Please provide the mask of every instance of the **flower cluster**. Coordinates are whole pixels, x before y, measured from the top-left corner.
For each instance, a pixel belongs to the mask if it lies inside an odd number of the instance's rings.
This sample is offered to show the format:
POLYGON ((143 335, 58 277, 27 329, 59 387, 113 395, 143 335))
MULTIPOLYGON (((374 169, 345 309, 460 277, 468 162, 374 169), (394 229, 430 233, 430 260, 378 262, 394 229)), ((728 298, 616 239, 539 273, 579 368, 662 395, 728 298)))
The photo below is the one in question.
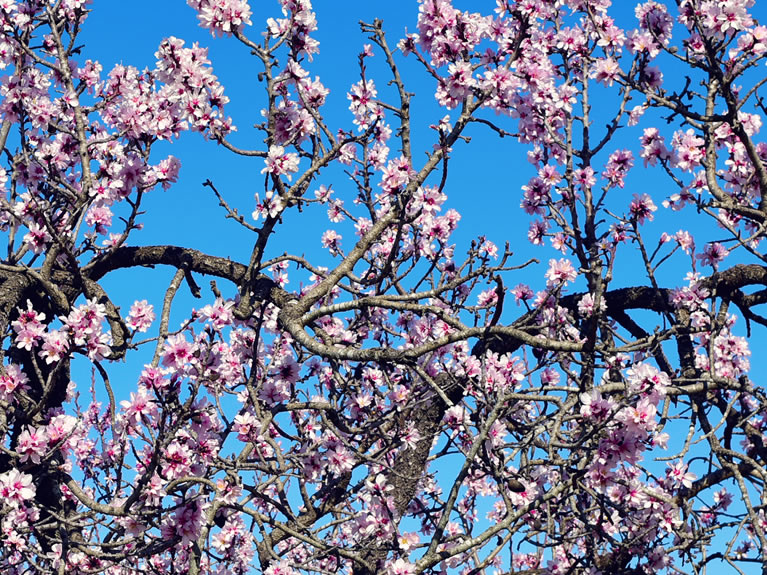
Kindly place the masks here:
POLYGON ((246 25, 251 25, 250 17, 251 11, 247 0, 187 0, 188 4, 197 11, 201 26, 210 30, 214 36, 218 34, 230 35, 246 25))

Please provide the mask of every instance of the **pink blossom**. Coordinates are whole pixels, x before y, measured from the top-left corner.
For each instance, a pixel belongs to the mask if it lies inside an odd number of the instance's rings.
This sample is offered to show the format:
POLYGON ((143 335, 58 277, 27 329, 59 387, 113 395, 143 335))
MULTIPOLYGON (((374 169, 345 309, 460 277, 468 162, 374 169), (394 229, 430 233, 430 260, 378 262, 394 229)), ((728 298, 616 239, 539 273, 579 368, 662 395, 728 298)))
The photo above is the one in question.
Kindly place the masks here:
POLYGON ((551 186, 543 179, 536 177, 529 181, 527 185, 522 186, 524 193, 523 199, 520 206, 529 214, 536 214, 540 215, 544 214, 544 208, 550 200, 550 192, 551 186))
POLYGON ((616 417, 616 419, 625 425, 630 428, 649 432, 654 430, 656 425, 655 417, 657 410, 654 404, 647 398, 643 398, 634 406, 626 407, 620 410, 616 417))
MULTIPOLYGON (((275 142, 280 145, 291 143, 291 142, 300 143, 304 142, 309 136, 315 132, 315 126, 314 121, 310 113, 305 109, 294 102, 287 100, 283 100, 273 114, 275 126, 275 142)), ((268 114, 264 109, 261 114, 268 114)))
POLYGON ((102 304, 98 303, 92 299, 83 304, 72 309, 68 316, 60 318, 65 327, 63 331, 67 334, 74 345, 83 346, 90 348, 99 346, 102 333, 102 325, 106 318, 106 307, 102 304))
POLYGON ((35 222, 33 222, 28 225, 28 231, 23 240, 26 246, 35 254, 41 254, 45 250, 47 246, 53 239, 46 227, 35 222))
MULTIPOLYGON (((578 311, 581 316, 586 317, 590 317, 593 315, 595 307, 594 297, 591 293, 587 293, 582 297, 578 303, 578 311)), ((600 310, 605 311, 607 306, 603 297, 600 301, 600 310)))
POLYGON ((403 445, 410 449, 415 449, 422 438, 421 434, 416 427, 415 424, 411 423, 402 435, 401 438, 403 445))
POLYGON ((266 167, 261 170, 261 173, 269 173, 275 176, 285 175, 289 181, 291 178, 291 174, 297 172, 299 159, 297 154, 293 153, 286 153, 284 148, 278 145, 274 145, 269 148, 268 156, 265 160, 266 167))
POLYGON ((155 316, 152 305, 148 304, 147 300, 137 300, 131 306, 129 314, 126 318, 127 325, 138 332, 146 332, 151 326, 155 319, 155 316))
POLYGON ((647 220, 652 221, 654 218, 653 213, 658 209, 648 194, 634 194, 633 198, 630 204, 629 208, 632 218, 636 219, 637 223, 641 225, 647 220))
POLYGON ((731 503, 733 502, 733 498, 732 494, 728 492, 724 487, 714 493, 713 498, 716 504, 717 508, 723 510, 721 511, 726 511, 731 503))
POLYGON ((494 258, 494 259, 498 257, 498 247, 492 242, 484 238, 479 248, 480 254, 484 255, 485 257, 494 258))
POLYGON ((696 203, 697 199, 695 195, 690 190, 685 188, 680 190, 679 193, 671 194, 668 199, 663 201, 662 203, 664 207, 677 211, 681 210, 687 203, 696 203))
POLYGON ((664 161, 670 158, 671 154, 665 145, 664 138, 656 127, 645 128, 640 141, 642 148, 640 155, 644 160, 644 166, 655 166, 659 160, 664 161))
POLYGON ((610 156, 601 177, 606 179, 611 187, 616 187, 623 188, 625 184, 624 179, 628 172, 633 166, 633 155, 631 151, 626 149, 613 152, 610 156))
POLYGON ((53 330, 43 335, 43 343, 39 353, 40 357, 44 358, 47 364, 55 363, 63 359, 69 350, 70 346, 69 338, 64 330, 53 330))
POLYGON ((614 82, 620 78, 621 69, 618 63, 614 58, 610 57, 611 58, 601 58, 597 60, 590 74, 590 76, 608 87, 612 86, 614 82))
POLYGON ((4 372, 0 377, 0 400, 10 402, 15 401, 14 393, 18 390, 24 391, 28 388, 27 384, 29 380, 25 373, 21 369, 17 364, 9 364, 4 367, 4 372))
POLYGON ((596 423, 604 423, 612 414, 615 408, 615 404, 610 398, 604 399, 598 390, 594 389, 590 394, 584 393, 579 396, 583 405, 580 407, 580 413, 584 418, 592 420, 596 423))
POLYGON ((493 287, 480 293, 477 298, 477 306, 481 308, 485 308, 489 307, 493 305, 497 302, 497 292, 493 287))
POLYGON ((640 24, 640 29, 651 32, 652 37, 662 44, 667 44, 670 38, 673 25, 673 18, 668 14, 666 6, 654 0, 650 0, 635 7, 635 14, 640 24))
MULTIPOLYGON (((312 81, 308 77, 297 83, 297 88, 302 92, 302 101, 307 105, 316 110, 325 104, 326 99, 330 92, 322 83, 318 77, 315 77, 312 81)), ((314 129, 312 124, 312 134, 314 129)), ((302 114, 304 118, 306 117, 302 114)))
POLYGON ((288 560, 281 560, 279 561, 272 561, 267 569, 263 573, 266 575, 295 575, 296 571, 292 568, 288 560))
POLYGON ((550 287, 561 285, 566 285, 574 281, 577 277, 577 271, 569 260, 564 258, 559 260, 551 259, 549 262, 549 267, 547 272, 546 272, 547 284, 550 287))
POLYGON ((183 334, 178 334, 169 337, 165 343, 162 356, 162 364, 177 369, 181 369, 185 363, 193 360, 194 346, 188 342, 183 334))
POLYGON ((427 214, 433 215, 442 210, 442 206, 447 198, 445 194, 433 186, 421 186, 415 192, 412 204, 412 213, 415 214, 419 210, 427 214))
MULTIPOLYGON (((262 568, 267 575, 352 572, 355 554, 374 549, 369 569, 389 575, 489 570, 597 573, 594 556, 622 560, 605 568, 655 572, 702 563, 708 543, 735 537, 722 559, 757 561, 764 510, 748 514, 747 498, 759 499, 759 477, 742 472, 744 502, 722 487, 733 481, 705 463, 709 453, 686 453, 683 441, 735 437, 728 449, 759 460, 758 437, 767 426, 748 338, 758 322, 720 286, 733 271, 749 271, 744 293, 758 304, 763 197, 759 176, 767 159, 767 142, 759 141, 764 112, 754 86, 767 53, 767 27, 755 25, 753 0, 640 0, 633 32, 617 27, 618 3, 607 0, 497 0, 493 8, 448 0, 419 0, 418 29, 397 43, 396 70, 375 22, 359 58, 332 62, 355 67, 345 120, 324 108, 330 91, 314 73, 317 23, 309 0, 279 0, 262 33, 244 34, 254 15, 247 0, 188 0, 213 36, 229 35, 262 66, 243 77, 263 92, 251 143, 232 139, 227 97, 204 47, 171 37, 161 43, 149 69, 120 64, 103 74, 100 63, 78 57, 89 0, 0 0, 0 114, 10 137, 0 171, 0 227, 9 238, 2 283, 7 342, 0 390, 7 426, 0 486, 0 571, 149 572, 245 573, 254 569, 269 533, 283 529, 262 568), (244 161, 264 159, 250 224, 237 215, 250 200, 220 180, 230 216, 255 235, 250 264, 238 244, 215 255, 139 234, 155 188, 169 188, 180 176, 178 159, 152 159, 190 129, 244 161), (141 340, 157 318, 147 299, 133 302, 120 334, 112 305, 113 270, 144 265, 184 268, 193 294, 202 274, 217 277, 206 300, 185 314, 183 288, 174 301, 172 320, 158 337, 141 340), (520 172, 522 222, 511 221, 506 238, 480 229, 473 242, 456 233, 462 215, 446 202, 467 146, 484 132, 502 136, 503 158, 467 155, 475 178, 459 192, 480 211, 503 210, 491 171, 520 172), (725 240, 691 223, 703 252, 696 256, 693 234, 662 229, 654 192, 672 211, 691 205, 724 229, 725 240), (88 523, 71 546, 35 488, 46 489, 55 482, 64 505, 87 514, 88 523), (643 238, 661 286, 693 269, 680 288, 663 290, 635 274, 631 243, 643 238), (328 218, 320 244, 341 267, 322 268, 299 243, 312 238, 311 213, 328 218), (432 83, 441 111, 405 106, 418 71, 432 83), (496 327, 485 329, 502 292, 537 270, 546 276, 540 292, 518 283, 496 327), (512 243, 519 232, 542 249, 562 252, 540 270, 512 243), (638 172, 624 130, 640 137, 636 154, 671 184, 666 192, 638 172), (694 267, 720 269, 732 246, 739 246, 737 270, 696 274, 694 267), (123 354, 149 363, 133 381, 120 364, 123 354), (699 86, 700 73, 713 68, 721 81, 699 86), (450 492, 450 462, 466 466, 450 492), (496 534, 514 551, 493 554, 496 534), (660 455, 671 464, 665 476, 652 461, 660 455), (298 245, 281 241, 281 230, 298 234, 298 245), (697 485, 691 460, 706 473, 697 485), (735 316, 752 318, 740 333, 735 316), (36 532, 48 522, 51 542, 36 532), (616 189, 633 185, 628 201, 616 189), (577 281, 582 293, 561 293, 577 281), (506 150, 509 139, 527 149, 506 150)), ((221 239, 206 220, 192 243, 221 239)), ((128 286, 138 298, 148 285, 128 286)))
POLYGON ((201 27, 208 28, 214 36, 218 34, 230 35, 244 25, 250 25, 251 10, 246 0, 187 0, 188 4, 197 11, 201 27))
POLYGON ((551 246, 555 249, 559 251, 564 254, 566 253, 569 246, 567 236, 561 232, 557 232, 550 237, 551 246))
POLYGON ((473 78, 471 64, 468 62, 458 62, 456 63, 451 63, 448 68, 448 75, 439 82, 436 94, 436 98, 440 105, 444 106, 448 109, 452 109, 457 107, 471 94, 471 90, 476 84, 476 80, 473 78))
POLYGON ((268 405, 273 406, 288 400, 290 397, 290 387, 288 381, 278 378, 270 377, 264 381, 259 392, 258 397, 268 405))
POLYGON ((545 386, 550 385, 558 385, 560 381, 561 377, 559 373, 555 370, 550 368, 546 368, 540 372, 541 384, 545 386))
POLYGON ((687 464, 681 462, 674 464, 668 464, 668 468, 666 472, 667 477, 674 487, 678 487, 683 486, 687 488, 692 487, 692 482, 697 479, 697 475, 688 471, 687 464))
POLYGON ((276 218, 281 213, 285 206, 285 205, 280 196, 272 190, 268 190, 265 194, 264 201, 261 200, 259 193, 255 193, 256 208, 252 214, 253 219, 257 220, 262 217, 276 218))
POLYGON ((187 446, 175 441, 168 446, 164 453, 164 475, 169 479, 173 479, 190 474, 191 458, 192 453, 187 446))
POLYGON ((339 476, 351 470, 354 466, 354 458, 351 452, 341 445, 337 445, 326 453, 327 468, 334 476, 339 476))
POLYGON ((19 435, 17 442, 16 450, 23 456, 19 459, 22 463, 28 461, 36 464, 40 462, 41 457, 47 453, 48 449, 48 437, 45 428, 26 427, 19 435))
POLYGON ((647 106, 643 105, 638 105, 630 110, 627 124, 630 126, 634 126, 638 124, 645 111, 647 110, 647 106))
POLYGON ((408 532, 400 535, 397 541, 401 550, 404 552, 408 552, 420 543, 420 538, 417 532, 408 532))
POLYGON ((209 322, 213 329, 220 330, 227 326, 231 325, 234 321, 233 310, 235 306, 234 301, 217 298, 214 304, 207 305, 200 309, 198 313, 201 321, 209 322))
POLYGON ((33 479, 31 475, 23 473, 16 469, 12 469, 0 475, 0 498, 4 501, 9 502, 14 505, 19 505, 33 498, 36 493, 36 489, 33 483, 33 479))
POLYGON ((57 444, 70 434, 77 427, 77 419, 73 416, 61 414, 52 417, 47 426, 46 431, 48 438, 49 445, 53 446, 57 444))
POLYGON ((406 403, 408 398, 410 394, 410 390, 405 386, 401 384, 397 384, 390 392, 388 396, 392 403, 402 405, 406 403))
POLYGON ((674 164, 678 167, 686 171, 690 172, 699 166, 704 157, 704 139, 696 135, 693 129, 689 129, 685 132, 679 131, 675 132, 672 141, 672 145, 674 152, 674 164))
POLYGON ((93 205, 88 211, 85 218, 86 224, 94 228, 96 233, 103 235, 107 233, 107 229, 112 225, 112 211, 108 206, 100 205, 93 205))
POLYGON ((534 245, 543 245, 545 236, 548 229, 548 223, 543 220, 534 220, 530 225, 527 236, 529 241, 534 245))
POLYGON ((387 575, 415 575, 415 565, 412 564, 401 558, 399 558, 387 565, 386 572, 387 575))
POLYGON ((729 251, 721 244, 717 242, 706 244, 703 253, 696 255, 696 258, 700 259, 702 264, 712 266, 715 270, 718 269, 718 265, 729 255, 729 251))
POLYGON ((581 169, 581 168, 574 170, 573 175, 574 182, 576 183, 581 190, 591 189, 596 183, 596 179, 594 175, 594 170, 590 167, 581 169))
POLYGON ((391 192, 407 185, 411 178, 415 173, 407 159, 401 156, 401 157, 391 160, 384 169, 381 185, 384 191, 391 192))
POLYGON ((524 284, 519 284, 511 289, 511 292, 515 297, 518 306, 520 303, 520 301, 525 301, 532 298, 534 294, 533 290, 528 286, 524 284))
POLYGON ((172 519, 162 525, 162 532, 165 537, 175 535, 180 536, 182 542, 189 543, 197 541, 205 521, 205 517, 204 512, 208 506, 199 500, 193 500, 182 505, 177 508, 172 519))
POLYGON ((336 223, 343 221, 345 217, 343 210, 343 200, 333 200, 329 202, 329 206, 327 212, 328 218, 331 222, 336 223))
POLYGON ((695 248, 694 239, 690 233, 683 230, 679 230, 674 236, 674 240, 675 239, 679 246, 685 253, 689 254, 694 251, 695 248))
POLYGON ((660 432, 662 433, 657 433, 653 436, 652 441, 652 445, 660 447, 662 449, 668 449, 668 442, 670 438, 669 434, 665 432, 660 432))
POLYGON ((358 131, 365 131, 375 122, 383 117, 383 110, 380 105, 376 102, 377 91, 373 80, 360 81, 353 86, 347 96, 351 103, 349 107, 354 116, 354 122, 358 127, 358 131))
POLYGON ((704 2, 702 6, 703 24, 707 30, 711 32, 716 38, 722 38, 728 34, 732 34, 745 29, 753 25, 753 21, 746 9, 750 2, 742 0, 737 0, 733 1, 721 3, 717 2, 704 2))
POLYGON ((119 403, 122 409, 122 415, 128 427, 137 428, 142 422, 142 418, 156 416, 157 408, 153 400, 145 389, 140 389, 138 393, 130 392, 130 400, 124 400, 119 403))
MULTIPOLYGON (((156 66, 156 77, 166 85, 158 92, 173 106, 163 105, 152 90, 140 88, 149 79, 139 75, 135 69, 130 70, 129 76, 133 89, 127 91, 127 96, 138 97, 147 104, 140 114, 135 114, 134 100, 125 96, 124 68, 116 67, 120 72, 106 88, 117 96, 110 107, 110 119, 114 119, 118 124, 127 122, 130 130, 138 137, 143 133, 154 134, 167 140, 181 129, 189 127, 208 136, 221 137, 235 130, 230 119, 224 116, 224 106, 229 101, 223 92, 223 88, 208 66, 210 62, 207 56, 207 50, 195 44, 190 48, 186 48, 183 41, 172 36, 161 43, 155 55, 158 59, 156 66)), ((169 179, 178 166, 170 165, 168 173, 169 179)))
POLYGON ((155 183, 161 183, 162 188, 166 190, 170 188, 172 183, 177 182, 181 167, 181 163, 175 156, 170 156, 163 160, 156 166, 151 169, 151 177, 155 183))
POLYGON ((321 239, 323 247, 327 248, 332 255, 336 255, 340 253, 340 241, 342 238, 342 236, 333 230, 326 230, 322 235, 321 239))
POLYGON ((238 433, 238 439, 241 441, 252 441, 258 434, 260 425, 259 422, 253 414, 249 412, 243 412, 235 416, 233 430, 238 433))

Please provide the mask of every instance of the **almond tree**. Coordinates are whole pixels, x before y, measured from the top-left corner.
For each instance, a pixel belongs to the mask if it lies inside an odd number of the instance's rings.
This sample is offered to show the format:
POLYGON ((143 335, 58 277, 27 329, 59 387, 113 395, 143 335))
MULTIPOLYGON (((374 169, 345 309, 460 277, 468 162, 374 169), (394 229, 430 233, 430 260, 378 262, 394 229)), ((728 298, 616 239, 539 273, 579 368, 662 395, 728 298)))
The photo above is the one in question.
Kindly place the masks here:
POLYGON ((331 95, 313 70, 317 23, 309 0, 285 0, 261 32, 246 0, 188 0, 213 36, 233 36, 252 57, 264 108, 260 135, 247 150, 233 144, 228 100, 203 47, 170 37, 159 46, 152 71, 120 65, 105 73, 77 38, 92 7, 84 0, 0 0, 1 223, 7 245, 0 268, 0 433, 0 568, 7 574, 324 573, 409 575, 418 573, 613 574, 767 571, 765 501, 767 397, 749 363, 749 342, 767 323, 758 306, 767 302, 767 260, 760 250, 767 223, 767 144, 759 140, 767 40, 754 0, 651 0, 637 6, 632 29, 617 26, 609 0, 500 0, 490 15, 461 10, 446 0, 419 0, 416 33, 385 29, 381 21, 363 23, 358 75, 350 79, 348 122, 331 126, 323 109, 331 95), (176 245, 141 245, 144 195, 175 183, 181 162, 151 153, 157 142, 172 142, 185 130, 199 131, 211 146, 222 146, 262 172, 253 216, 243 216, 231 194, 208 181, 226 216, 253 234, 250 258, 241 262, 176 245), (481 155, 465 134, 469 127, 494 134, 509 151, 509 169, 529 171, 531 178, 511 201, 509 220, 524 222, 544 261, 525 261, 481 236, 468 246, 450 239, 460 222, 448 169, 456 155, 481 155), (141 267, 175 271, 160 308, 107 291, 105 280, 141 267), (325 218, 329 221, 321 242, 334 263, 325 268, 310 254, 278 254, 286 218, 325 218), (412 89, 400 67, 405 58, 415 60, 443 111, 435 118, 411 118, 412 89), (179 289, 203 300, 180 325, 170 320, 179 289), (638 160, 666 175, 662 189, 649 189, 633 178, 638 160), (138 381, 114 391, 109 379, 116 362, 134 363, 138 381), (680 213, 689 232, 652 228, 659 207, 680 213), (85 360, 95 376, 92 386, 73 383, 73 369, 85 360), (415 131, 430 139, 425 151, 412 143, 415 131), (373 77, 371 61, 388 71, 373 77))

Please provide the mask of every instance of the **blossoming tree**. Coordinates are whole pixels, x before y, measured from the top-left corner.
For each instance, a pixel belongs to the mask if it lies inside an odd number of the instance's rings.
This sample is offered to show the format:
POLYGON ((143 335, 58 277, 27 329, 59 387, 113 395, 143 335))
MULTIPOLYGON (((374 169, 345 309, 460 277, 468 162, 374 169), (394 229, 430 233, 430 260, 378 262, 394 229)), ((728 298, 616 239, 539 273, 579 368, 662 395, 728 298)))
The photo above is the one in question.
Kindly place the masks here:
POLYGON ((233 145, 227 99, 203 48, 172 37, 160 44, 152 70, 120 65, 106 72, 77 41, 91 7, 83 0, 0 0, 1 224, 7 245, 0 268, 0 495, 0 568, 5 574, 297 573, 393 574, 440 573, 614 574, 766 571, 767 395, 749 364, 749 340, 767 325, 767 258, 762 253, 767 221, 767 143, 760 141, 767 40, 753 0, 650 0, 637 5, 631 27, 619 28, 608 0, 498 0, 494 13, 480 14, 456 8, 447 0, 420 0, 415 34, 386 31, 380 21, 361 24, 367 41, 350 84, 348 122, 332 126, 323 110, 330 93, 312 70, 317 21, 308 0, 284 0, 260 33, 245 0, 188 0, 213 36, 232 36, 251 54, 263 94, 262 138, 246 149, 233 145), (253 235, 250 258, 241 262, 176 245, 141 245, 142 199, 154 189, 171 187, 181 168, 175 157, 157 158, 152 147, 192 129, 262 171, 252 218, 239 214, 231 197, 207 182, 228 216, 253 235), (476 152, 464 133, 469 126, 498 136, 500 146, 526 147, 530 181, 516 193, 522 209, 508 217, 524 222, 544 261, 524 261, 483 237, 464 247, 450 240, 461 218, 449 201, 451 159, 476 152), (176 272, 156 311, 146 300, 124 303, 104 286, 112 275, 140 267, 176 272), (277 255, 286 218, 326 218, 324 267, 303 253, 277 255), (401 69, 406 58, 417 64, 442 110, 421 126, 411 116, 412 89, 401 69), (179 326, 170 320, 177 292, 188 289, 203 302, 179 326), (632 190, 631 174, 639 160, 656 169, 666 185, 632 190), (113 391, 109 376, 120 361, 137 363, 135 383, 113 391), (678 211, 693 232, 654 229, 659 210, 678 211), (95 376, 90 387, 72 382, 84 361, 95 376), (371 77, 371 61, 380 61, 387 75, 371 77), (415 131, 430 142, 424 151, 412 142, 415 131), (209 294, 196 282, 213 277, 209 294))

